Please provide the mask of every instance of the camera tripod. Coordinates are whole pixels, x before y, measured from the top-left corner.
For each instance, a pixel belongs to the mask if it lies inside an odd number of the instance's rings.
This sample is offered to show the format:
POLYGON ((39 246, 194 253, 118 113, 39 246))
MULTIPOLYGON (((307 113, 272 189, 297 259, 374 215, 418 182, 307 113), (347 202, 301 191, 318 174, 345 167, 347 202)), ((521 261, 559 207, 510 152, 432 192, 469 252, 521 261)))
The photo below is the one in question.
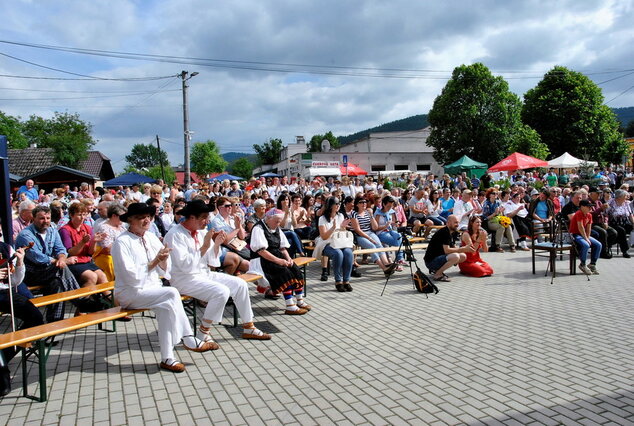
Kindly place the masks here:
MULTIPOLYGON (((410 271, 410 277, 413 279, 414 274, 413 271, 412 263, 414 263, 418 269, 417 260, 414 256, 412 247, 411 243, 408 238, 407 239, 408 234, 404 232, 400 232, 401 238, 401 242, 398 249, 395 253, 404 252, 405 258, 409 265, 410 271)), ((391 274, 386 277, 385 283, 381 294, 382 297, 389 281, 392 275, 393 274, 391 274)), ((391 264, 396 264, 396 254, 395 255, 395 259, 391 264)))

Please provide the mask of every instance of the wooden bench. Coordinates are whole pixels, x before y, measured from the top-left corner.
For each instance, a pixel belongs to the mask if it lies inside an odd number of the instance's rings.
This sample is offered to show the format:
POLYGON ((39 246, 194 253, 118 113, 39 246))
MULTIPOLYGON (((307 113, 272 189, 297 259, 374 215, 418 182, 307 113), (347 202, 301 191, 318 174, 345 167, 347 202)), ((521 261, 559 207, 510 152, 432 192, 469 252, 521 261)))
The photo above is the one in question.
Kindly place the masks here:
POLYGON ((100 325, 106 322, 115 320, 144 311, 146 309, 123 309, 119 307, 114 307, 102 311, 91 313, 81 316, 68 318, 58 321, 0 335, 0 349, 16 346, 22 346, 23 396, 41 402, 47 401, 46 366, 51 346, 46 344, 46 339, 53 339, 57 336, 63 334, 93 325, 100 325), (27 363, 33 356, 37 359, 31 362, 38 363, 39 379, 39 397, 28 395, 28 378, 27 363))
MULTIPOLYGON (((359 249, 353 250, 353 255, 366 254, 378 253, 387 252, 395 252, 399 250, 399 247, 395 246, 391 246, 387 247, 370 249, 359 249)), ((412 244, 411 246, 412 250, 425 249, 428 247, 428 243, 421 243, 419 244, 412 244)), ((400 249, 403 250, 403 247, 400 249)))

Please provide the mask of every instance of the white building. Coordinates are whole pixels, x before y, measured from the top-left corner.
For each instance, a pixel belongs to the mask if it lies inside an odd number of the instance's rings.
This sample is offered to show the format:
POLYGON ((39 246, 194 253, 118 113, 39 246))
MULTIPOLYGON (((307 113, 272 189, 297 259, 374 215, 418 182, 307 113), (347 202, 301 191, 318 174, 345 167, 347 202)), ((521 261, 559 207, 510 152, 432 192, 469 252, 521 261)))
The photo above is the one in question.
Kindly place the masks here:
POLYGON ((372 133, 367 137, 326 152, 306 153, 305 142, 303 146, 303 151, 297 150, 292 155, 290 150, 286 153, 287 157, 282 154, 282 160, 276 165, 279 173, 291 176, 302 176, 307 177, 321 175, 334 175, 346 156, 349 164, 354 164, 365 170, 370 174, 381 174, 411 172, 442 174, 443 169, 433 158, 433 148, 427 145, 426 141, 430 133, 430 127, 423 129, 408 131, 372 133))

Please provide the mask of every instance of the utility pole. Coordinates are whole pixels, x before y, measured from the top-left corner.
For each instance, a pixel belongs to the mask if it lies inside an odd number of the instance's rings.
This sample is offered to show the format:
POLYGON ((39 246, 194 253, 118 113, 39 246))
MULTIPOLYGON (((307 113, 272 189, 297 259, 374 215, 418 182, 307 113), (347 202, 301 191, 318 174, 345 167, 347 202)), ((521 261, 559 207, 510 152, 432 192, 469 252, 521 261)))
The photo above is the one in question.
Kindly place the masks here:
POLYGON ((161 150, 160 147, 159 137, 160 136, 156 135, 156 140, 158 152, 159 161, 161 170, 161 174, 163 179, 164 184, 166 181, 163 163, 162 160, 161 150))
POLYGON ((183 107, 184 142, 184 168, 185 170, 184 183, 187 189, 191 182, 190 175, 190 148, 189 143, 191 139, 191 134, 189 128, 188 105, 187 89, 188 89, 187 81, 198 74, 198 72, 194 72, 190 75, 188 71, 183 70, 180 75, 182 79, 183 107))

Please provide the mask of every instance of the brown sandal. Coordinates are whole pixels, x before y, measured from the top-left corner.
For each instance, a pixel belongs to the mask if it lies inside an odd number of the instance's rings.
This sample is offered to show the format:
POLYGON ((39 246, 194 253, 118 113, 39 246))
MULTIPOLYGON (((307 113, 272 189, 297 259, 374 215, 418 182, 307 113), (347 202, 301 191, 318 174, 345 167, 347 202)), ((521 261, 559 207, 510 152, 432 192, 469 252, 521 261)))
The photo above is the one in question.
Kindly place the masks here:
POLYGON ((163 369, 173 372, 178 373, 184 372, 186 368, 184 364, 180 362, 175 360, 171 360, 172 361, 168 363, 163 361, 160 364, 160 368, 163 369))

